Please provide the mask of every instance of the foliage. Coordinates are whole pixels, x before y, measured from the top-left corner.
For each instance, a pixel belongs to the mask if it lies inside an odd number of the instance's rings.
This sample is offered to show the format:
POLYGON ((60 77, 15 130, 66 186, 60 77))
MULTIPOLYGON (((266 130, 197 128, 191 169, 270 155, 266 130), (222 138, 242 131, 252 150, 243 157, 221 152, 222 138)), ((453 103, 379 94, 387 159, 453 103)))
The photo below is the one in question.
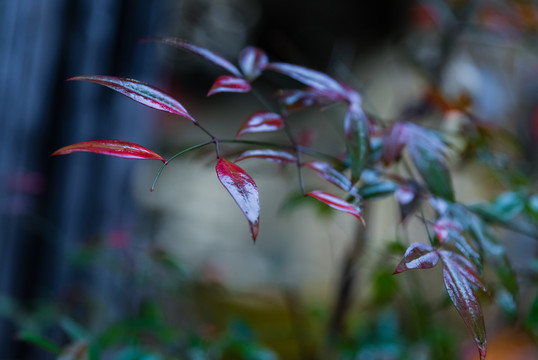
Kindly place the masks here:
MULTIPOLYGON (((505 227, 538 238, 538 193, 526 184, 502 193, 489 204, 467 204, 459 201, 450 174, 450 158, 459 157, 463 161, 478 154, 495 155, 491 145, 499 129, 477 118, 463 101, 459 103, 444 98, 434 85, 428 90, 423 111, 413 115, 404 114, 389 124, 363 108, 361 94, 349 84, 324 73, 298 65, 271 61, 261 48, 247 47, 241 52, 236 65, 210 50, 176 38, 152 38, 145 41, 165 44, 190 52, 226 72, 217 78, 206 95, 213 96, 222 93, 253 93, 265 107, 247 117, 232 139, 221 138, 213 133, 178 101, 161 90, 136 80, 102 75, 78 76, 69 80, 89 81, 108 87, 148 107, 174 114, 189 121, 209 137, 208 141, 184 149, 166 159, 143 146, 120 140, 92 140, 70 145, 56 151, 53 156, 83 151, 125 158, 157 159, 163 162, 155 178, 152 189, 168 164, 182 155, 213 144, 216 175, 247 219, 253 242, 261 226, 258 188, 253 178, 236 163, 248 159, 279 162, 284 166, 295 166, 298 174, 298 187, 303 195, 313 198, 334 209, 353 215, 362 226, 368 226, 363 209, 377 199, 393 195, 398 205, 403 227, 413 215, 423 222, 426 242, 414 242, 399 251, 400 260, 392 274, 397 274, 412 270, 433 268, 440 263, 446 293, 471 334, 481 359, 486 357, 487 341, 481 300, 492 295, 504 309, 511 312, 518 304, 518 285, 504 248, 496 239, 492 226, 505 227), (292 112, 311 107, 323 109, 330 106, 342 107, 344 115, 339 121, 345 154, 320 152, 311 144, 302 144, 289 128, 288 119, 292 112), (256 92, 256 80, 270 72, 291 78, 301 85, 301 89, 280 89, 275 92, 276 106, 256 92), (456 130, 449 133, 441 122, 429 123, 423 113, 445 113, 454 109, 464 115, 456 130), (267 143, 243 138, 261 133, 279 131, 286 135, 288 143, 267 143), (305 175, 320 177, 331 189, 305 189, 305 175), (233 159, 222 151, 220 144, 248 146, 247 150, 233 159), (465 140, 466 148, 458 153, 450 144, 454 136, 465 140), (485 281, 490 272, 492 280, 485 281)), ((61 359, 98 358, 92 351, 107 347, 127 335, 141 340, 146 333, 158 338, 154 342, 174 342, 180 335, 164 319, 159 306, 149 301, 137 319, 118 324, 96 338, 65 324, 63 329, 70 334, 71 345, 63 349, 34 333, 20 333, 23 339, 62 355, 61 359)), ((368 359, 371 354, 385 358, 413 358, 412 339, 397 335, 401 320, 389 308, 377 305, 376 317, 363 320, 352 337, 337 337, 342 358, 368 359)), ((275 355, 258 344, 242 324, 237 323, 222 337, 217 336, 208 344, 196 334, 181 341, 191 359, 202 359, 236 354, 248 359, 274 359, 275 355)), ((453 348, 453 341, 441 326, 424 321, 433 311, 415 294, 403 301, 417 316, 417 324, 411 333, 428 332, 438 359, 445 349, 453 348)), ((390 304, 399 296, 395 289, 398 285, 388 269, 381 267, 374 271, 372 302, 390 304)), ((134 346, 120 350, 117 359, 163 359, 167 357, 147 349, 134 346)), ((536 301, 529 312, 529 329, 536 336, 536 301)))

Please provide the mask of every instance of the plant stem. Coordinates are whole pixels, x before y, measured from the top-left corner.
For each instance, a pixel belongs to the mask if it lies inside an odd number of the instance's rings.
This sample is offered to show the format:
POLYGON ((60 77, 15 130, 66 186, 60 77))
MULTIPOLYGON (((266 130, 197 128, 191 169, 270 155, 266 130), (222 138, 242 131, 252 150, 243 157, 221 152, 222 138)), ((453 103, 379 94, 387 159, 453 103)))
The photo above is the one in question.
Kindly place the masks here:
MULTIPOLYGON (((358 231, 349 250, 345 252, 340 273, 334 306, 329 322, 327 330, 327 350, 326 352, 327 358, 337 358, 333 352, 338 348, 339 343, 343 338, 345 334, 343 328, 345 320, 352 302, 353 292, 356 284, 357 272, 356 265, 358 260, 362 254, 364 249, 367 236, 366 229, 361 226, 357 226, 358 231)), ((367 205, 363 209, 364 218, 367 219, 369 214, 367 205)))
MULTIPOLYGON (((300 188, 303 195, 306 193, 304 188, 304 184, 302 175, 301 156, 301 150, 295 139, 287 122, 288 121, 283 121, 284 125, 284 131, 290 142, 293 148, 296 153, 296 164, 298 175, 298 179, 300 188)), ((282 118, 284 118, 284 116, 279 109, 274 109, 257 90, 253 89, 252 88, 252 92, 259 101, 268 109, 274 112, 279 113, 282 118)))
POLYGON ((156 183, 162 172, 169 162, 182 155, 193 150, 197 149, 215 142, 216 141, 212 140, 210 141, 206 141, 208 142, 198 144, 183 150, 177 153, 164 162, 161 166, 157 173, 153 183, 150 189, 152 193, 155 189, 156 183))

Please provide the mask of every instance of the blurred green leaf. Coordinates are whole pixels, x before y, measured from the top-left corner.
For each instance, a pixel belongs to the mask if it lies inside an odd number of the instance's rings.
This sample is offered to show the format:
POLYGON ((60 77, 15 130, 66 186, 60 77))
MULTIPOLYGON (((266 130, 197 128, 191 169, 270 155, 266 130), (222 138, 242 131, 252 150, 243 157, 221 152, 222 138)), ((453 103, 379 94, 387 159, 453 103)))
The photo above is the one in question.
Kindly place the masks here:
POLYGON ((538 341, 538 292, 536 292, 534 300, 531 305, 527 314, 525 321, 525 325, 526 327, 530 332, 534 338, 535 341, 538 341))
POLYGON ((40 348, 50 352, 58 356, 61 352, 61 348, 56 344, 50 340, 38 334, 33 333, 24 331, 17 334, 17 338, 23 341, 28 342, 37 346, 40 348))
POLYGON ((359 194, 364 200, 371 199, 375 199, 385 197, 392 194, 399 187, 391 181, 383 181, 376 184, 368 184, 364 185, 359 188, 359 194))
POLYGON ((66 317, 65 317, 60 320, 60 325, 65 332, 67 333, 71 340, 81 340, 88 337, 88 332, 84 329, 78 324, 70 318, 66 317))

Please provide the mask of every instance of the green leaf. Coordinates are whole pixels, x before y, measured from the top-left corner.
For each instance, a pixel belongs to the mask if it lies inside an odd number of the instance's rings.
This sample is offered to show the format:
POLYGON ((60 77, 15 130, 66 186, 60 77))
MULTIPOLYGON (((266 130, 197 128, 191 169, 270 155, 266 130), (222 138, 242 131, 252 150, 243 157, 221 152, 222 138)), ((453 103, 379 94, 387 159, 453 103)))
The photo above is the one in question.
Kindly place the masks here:
POLYGON ((366 161, 369 153, 369 131, 368 120, 360 107, 351 107, 348 111, 345 119, 344 126, 346 137, 347 152, 351 163, 351 176, 352 184, 359 180, 362 171, 366 165, 366 161))
POLYGON ((80 340, 88 337, 88 332, 84 329, 78 324, 70 318, 66 317, 65 317, 60 321, 60 325, 65 332, 67 333, 71 340, 80 340))
POLYGON ((446 146, 438 137, 435 133, 413 124, 406 124, 406 132, 408 133, 407 146, 409 153, 414 164, 426 184, 429 191, 433 194, 449 201, 454 202, 455 198, 449 171, 446 162, 445 156, 446 146))
POLYGON ((359 195, 364 199, 375 199, 384 197, 390 195, 394 193, 398 187, 396 184, 390 181, 383 181, 376 184, 368 184, 364 185, 359 188, 359 195))
POLYGON ((24 331, 17 334, 18 339, 27 342, 34 344, 40 348, 50 352, 58 356, 61 352, 61 348, 56 344, 50 340, 38 334, 32 332, 28 332, 24 331))

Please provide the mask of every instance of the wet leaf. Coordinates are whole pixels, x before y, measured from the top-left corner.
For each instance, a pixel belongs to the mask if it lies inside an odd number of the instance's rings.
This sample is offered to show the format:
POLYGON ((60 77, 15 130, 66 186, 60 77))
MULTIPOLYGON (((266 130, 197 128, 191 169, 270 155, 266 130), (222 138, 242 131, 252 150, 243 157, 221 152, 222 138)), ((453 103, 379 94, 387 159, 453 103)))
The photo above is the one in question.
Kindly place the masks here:
POLYGON ((366 161, 369 153, 369 127, 368 120, 360 107, 353 109, 351 106, 346 115, 344 122, 344 128, 346 136, 346 142, 348 154, 351 162, 351 181, 354 183, 359 180, 362 171, 366 165, 366 161))
POLYGON ((218 77, 206 96, 210 96, 217 93, 226 92, 241 93, 245 93, 250 91, 251 87, 249 82, 242 78, 233 76, 225 75, 218 77))
POLYGON ((288 152, 279 150, 265 149, 257 149, 253 150, 248 150, 243 153, 234 161, 237 162, 250 158, 258 158, 281 163, 296 163, 297 161, 296 157, 292 154, 288 152))
POLYGON ((112 156, 123 158, 146 159, 157 159, 166 162, 161 156, 146 148, 134 143, 120 140, 111 140, 105 139, 103 140, 95 140, 82 142, 66 146, 54 152, 52 155, 63 155, 75 152, 89 152, 112 156))
POLYGON ((237 132, 236 137, 237 138, 247 133, 267 132, 281 130, 284 126, 284 120, 279 114, 271 112, 262 111, 258 111, 249 116, 237 132))
POLYGON ((321 72, 297 65, 285 63, 269 63, 265 68, 284 74, 306 85, 315 89, 330 92, 341 95, 345 94, 345 89, 341 84, 329 76, 321 72))
POLYGON ((473 337, 479 351, 480 359, 485 359, 487 343, 485 327, 482 309, 475 290, 472 285, 479 287, 485 291, 485 287, 477 271, 470 262, 461 255, 448 251, 440 251, 439 253, 444 264, 443 271, 445 285, 450 298, 473 337))
POLYGON ((427 186, 430 192, 435 195, 452 202, 454 201, 454 194, 452 184, 445 157, 446 147, 436 134, 423 128, 413 124, 407 123, 405 129, 408 136, 407 147, 412 160, 427 186))
POLYGON ((442 217, 435 222, 433 228, 441 244, 446 243, 452 243, 464 256, 472 261, 475 267, 481 271, 482 267, 480 254, 469 244, 463 233, 463 229, 453 220, 445 217, 442 217))
POLYGON ((303 165, 311 169, 318 175, 322 178, 330 183, 355 196, 358 195, 356 190, 350 180, 345 176, 341 173, 335 169, 329 164, 325 162, 317 161, 312 162, 308 162, 303 165))
POLYGON ((258 48, 252 47, 247 47, 242 50, 239 56, 239 65, 244 75, 251 81, 258 77, 265 68, 268 63, 268 58, 264 51, 258 48))
POLYGON ((217 178, 230 194, 237 204, 249 222, 252 237, 255 242, 258 233, 260 211, 258 189, 252 178, 241 168, 237 165, 223 158, 219 158, 216 167, 217 178))
POLYGON ((403 258, 395 269, 393 274, 397 274, 403 272, 407 270, 418 269, 426 269, 433 268, 437 264, 439 256, 437 252, 433 249, 431 245, 424 243, 419 243, 417 242, 410 245, 406 251, 403 258))
POLYGON ((68 79, 69 81, 76 80, 87 81, 96 83, 105 86, 118 92, 133 100, 151 108, 175 114, 189 119, 194 122, 197 122, 178 101, 160 90, 154 87, 132 79, 122 78, 110 76, 92 75, 90 76, 78 76, 68 79))
POLYGON ((238 68, 230 62, 221 56, 215 53, 208 49, 195 45, 183 40, 176 38, 169 38, 165 37, 163 38, 154 38, 146 39, 146 41, 154 41, 177 47, 192 53, 201 57, 226 70, 232 74, 238 77, 242 76, 238 68))
POLYGON ((364 220, 361 215, 359 207, 349 203, 342 199, 332 194, 318 190, 306 193, 305 196, 309 196, 314 198, 339 211, 351 214, 361 221, 364 226, 364 220))

